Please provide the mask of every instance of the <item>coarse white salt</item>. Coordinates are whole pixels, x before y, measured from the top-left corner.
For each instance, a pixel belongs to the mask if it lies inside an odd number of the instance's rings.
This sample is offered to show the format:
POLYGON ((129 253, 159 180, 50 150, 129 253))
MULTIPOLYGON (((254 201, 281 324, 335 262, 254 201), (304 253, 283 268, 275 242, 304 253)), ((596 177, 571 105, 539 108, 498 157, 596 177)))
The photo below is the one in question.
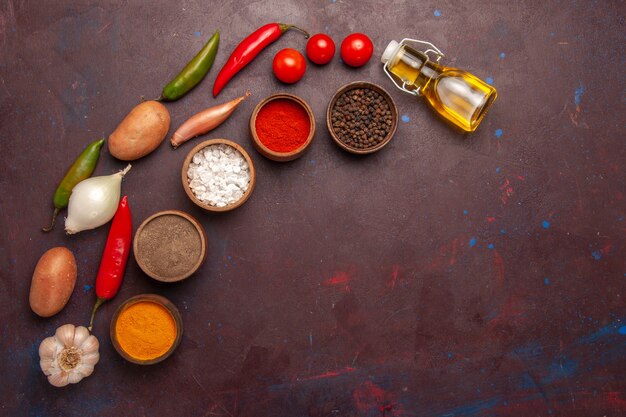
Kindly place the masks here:
POLYGON ((193 156, 187 172, 189 186, 194 195, 201 201, 206 204, 218 207, 224 207, 235 203, 243 197, 250 184, 250 172, 248 164, 245 158, 237 149, 225 144, 208 145, 193 156))

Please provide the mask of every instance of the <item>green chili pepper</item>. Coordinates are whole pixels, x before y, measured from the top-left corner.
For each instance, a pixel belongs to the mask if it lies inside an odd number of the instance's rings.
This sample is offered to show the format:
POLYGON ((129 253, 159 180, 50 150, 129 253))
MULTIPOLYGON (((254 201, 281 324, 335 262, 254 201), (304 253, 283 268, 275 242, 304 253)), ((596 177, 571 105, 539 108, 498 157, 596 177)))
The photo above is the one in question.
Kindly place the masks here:
POLYGON ((51 225, 47 227, 42 228, 43 232, 48 232, 53 229, 56 218, 60 210, 67 207, 69 203, 69 199, 73 188, 81 181, 91 176, 99 159, 100 151, 106 139, 100 139, 89 144, 73 163, 64 176, 56 190, 53 199, 55 209, 53 213, 51 225))
POLYGON ((220 35, 218 30, 208 41, 202 49, 185 67, 163 90, 159 99, 163 101, 174 101, 182 97, 199 83, 206 75, 212 66, 216 56, 218 48, 220 35))

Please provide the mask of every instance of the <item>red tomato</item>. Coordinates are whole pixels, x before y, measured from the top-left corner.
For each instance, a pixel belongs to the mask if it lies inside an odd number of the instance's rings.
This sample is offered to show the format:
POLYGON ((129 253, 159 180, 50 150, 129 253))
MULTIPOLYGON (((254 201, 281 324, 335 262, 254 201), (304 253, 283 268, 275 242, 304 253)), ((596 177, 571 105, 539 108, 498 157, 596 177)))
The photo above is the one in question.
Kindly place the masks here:
POLYGON ((373 43, 365 34, 359 33, 354 33, 347 36, 343 41, 341 45, 341 59, 348 65, 354 67, 360 67, 367 63, 373 54, 373 43))
POLYGON ((299 52, 289 47, 278 52, 274 58, 272 66, 274 75, 282 82, 290 84, 295 83, 301 79, 305 73, 306 69, 306 62, 304 56, 299 52))
POLYGON ((321 65, 329 63, 332 59, 335 53, 335 45, 331 37, 325 34, 315 34, 308 40, 306 48, 306 54, 310 61, 316 64, 321 65))

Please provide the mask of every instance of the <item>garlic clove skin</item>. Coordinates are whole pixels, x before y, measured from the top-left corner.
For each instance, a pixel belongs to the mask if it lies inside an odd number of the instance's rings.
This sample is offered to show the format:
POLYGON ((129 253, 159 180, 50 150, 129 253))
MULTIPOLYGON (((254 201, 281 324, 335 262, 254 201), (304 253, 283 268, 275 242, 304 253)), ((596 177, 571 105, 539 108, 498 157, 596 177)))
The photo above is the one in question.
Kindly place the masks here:
POLYGON ((83 343, 88 339, 90 335, 88 329, 84 327, 80 326, 75 329, 74 340, 74 345, 82 348, 83 343))
POLYGON ((75 332, 75 325, 67 324, 60 327, 56 330, 55 335, 56 340, 60 342, 64 347, 69 347, 73 345, 75 332))
POLYGON ((66 324, 57 329, 54 336, 44 339, 39 347, 40 361, 40 366, 44 374, 48 376, 48 380, 53 386, 60 387, 70 384, 77 383, 93 373, 94 367, 99 362, 99 343, 96 337, 90 334, 85 327, 66 324))
POLYGON ((68 373, 60 372, 54 375, 50 375, 48 378, 48 382, 49 380, 50 384, 56 387, 62 387, 68 385, 69 381, 68 373))

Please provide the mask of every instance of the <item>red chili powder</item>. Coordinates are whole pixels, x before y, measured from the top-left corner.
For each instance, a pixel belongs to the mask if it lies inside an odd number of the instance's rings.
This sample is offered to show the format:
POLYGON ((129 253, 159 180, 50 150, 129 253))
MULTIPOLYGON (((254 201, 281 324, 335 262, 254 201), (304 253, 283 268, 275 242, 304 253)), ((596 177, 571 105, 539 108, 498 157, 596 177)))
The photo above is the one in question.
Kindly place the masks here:
POLYGON ((309 135, 310 129, 310 119, 305 109, 299 103, 286 99, 277 99, 269 102, 263 106, 257 115, 255 126, 258 138, 267 148, 275 152, 285 153, 293 151, 302 146, 306 141, 309 135))

